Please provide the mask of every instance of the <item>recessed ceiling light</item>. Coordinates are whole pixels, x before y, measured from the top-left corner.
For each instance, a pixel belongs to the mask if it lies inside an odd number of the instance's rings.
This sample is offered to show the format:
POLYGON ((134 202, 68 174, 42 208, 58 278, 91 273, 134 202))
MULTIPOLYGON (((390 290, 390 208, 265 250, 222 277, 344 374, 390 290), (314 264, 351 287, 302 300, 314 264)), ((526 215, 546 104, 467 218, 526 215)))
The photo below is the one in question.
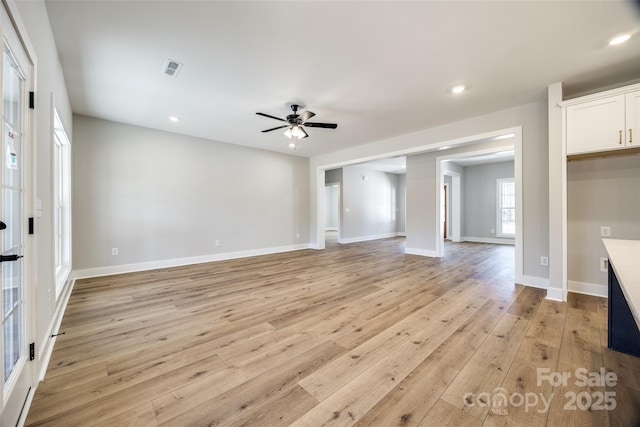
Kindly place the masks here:
POLYGON ((456 85, 458 86, 454 86, 451 90, 451 92, 455 94, 459 94, 465 91, 466 87, 467 86, 461 85, 456 85))
POLYGON ((443 146, 439 147, 439 150, 446 150, 450 148, 451 148, 451 147, 447 145, 448 146, 443 146))
POLYGON ((180 119, 178 117, 174 116, 170 116, 168 117, 171 122, 178 122, 180 119))
POLYGON ((625 34, 616 37, 610 40, 609 45, 618 45, 623 43, 627 41, 631 38, 631 35, 629 34, 625 34))

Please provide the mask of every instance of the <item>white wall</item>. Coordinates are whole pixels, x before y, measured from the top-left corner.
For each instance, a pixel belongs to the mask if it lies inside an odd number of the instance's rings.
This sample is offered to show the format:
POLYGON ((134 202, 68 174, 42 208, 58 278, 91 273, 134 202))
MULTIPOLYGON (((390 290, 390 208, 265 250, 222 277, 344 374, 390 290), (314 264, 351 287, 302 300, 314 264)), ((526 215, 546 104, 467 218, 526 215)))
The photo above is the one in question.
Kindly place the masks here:
POLYGON ((44 2, 35 0, 26 2, 16 2, 19 14, 26 30, 25 36, 29 39, 37 57, 36 72, 35 124, 36 140, 35 178, 36 186, 36 199, 41 201, 42 213, 35 223, 37 260, 36 258, 35 311, 35 332, 37 359, 41 369, 46 361, 42 359, 52 341, 50 335, 56 311, 62 308, 62 296, 56 301, 54 273, 52 193, 53 172, 52 167, 53 124, 52 119, 53 109, 52 98, 67 133, 73 144, 72 125, 72 115, 63 74, 44 2))
POLYGON ((496 234, 497 228, 497 185, 496 180, 500 178, 514 178, 514 161, 464 167, 463 186, 464 190, 463 195, 463 240, 480 241, 484 239, 502 241, 506 243, 513 243, 513 239, 498 238, 496 234))
POLYGON ((607 257, 600 233, 600 226, 611 226, 611 238, 640 240, 640 155, 586 160, 569 162, 567 166, 568 214, 568 273, 569 289, 606 296, 607 290, 607 274, 599 269, 600 257, 607 257))
MULTIPOLYGON (((318 168, 335 166, 346 163, 409 153, 413 150, 423 150, 427 146, 437 147, 449 142, 468 142, 467 137, 515 127, 522 126, 523 174, 523 275, 543 280, 548 277, 548 268, 540 265, 540 256, 548 254, 548 152, 547 103, 542 101, 527 104, 397 137, 371 143, 312 158, 310 195, 311 201, 311 243, 317 246, 317 211, 316 206, 318 182, 318 168)), ((407 248, 411 244, 425 252, 436 248, 434 224, 435 208, 435 155, 413 155, 407 158, 407 248)))
POLYGON ((248 251, 295 248, 299 245, 308 246, 309 236, 308 159, 127 125, 81 116, 74 116, 73 160, 75 167, 73 194, 74 269, 81 275, 111 271, 105 267, 132 265, 149 266, 151 262, 187 259, 248 251), (111 256, 111 248, 118 248, 119 256, 111 256))
POLYGON ((342 211, 343 219, 340 236, 342 241, 351 241, 364 240, 379 237, 394 235, 398 232, 398 198, 399 188, 398 175, 384 172, 377 171, 358 166, 343 167, 343 207, 342 211))

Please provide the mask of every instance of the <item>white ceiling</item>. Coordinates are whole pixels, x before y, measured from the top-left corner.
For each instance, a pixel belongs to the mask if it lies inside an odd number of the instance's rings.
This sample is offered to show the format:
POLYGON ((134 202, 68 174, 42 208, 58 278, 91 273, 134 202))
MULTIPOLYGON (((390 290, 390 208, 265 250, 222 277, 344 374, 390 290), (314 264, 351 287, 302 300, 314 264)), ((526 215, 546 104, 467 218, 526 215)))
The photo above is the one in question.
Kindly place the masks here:
POLYGON ((255 1, 46 1, 74 113, 227 142, 304 156, 312 156, 439 125, 545 98, 547 85, 564 80, 568 92, 573 93, 640 77, 640 16, 632 2, 604 1, 496 1, 374 1, 255 1), (255 115, 257 111, 284 117, 291 102, 298 102, 317 114, 313 121, 339 123, 336 130, 308 128, 309 138, 293 153, 280 130, 265 134, 259 131, 277 126, 280 122, 255 115), (160 72, 168 57, 185 64, 178 76, 172 79, 160 72), (626 31, 635 34, 629 42, 613 48, 607 45, 609 38, 626 31), (470 89, 457 97, 448 91, 453 85, 466 84, 470 89), (168 122, 169 115, 179 116, 179 123, 168 122))
POLYGON ((445 161, 451 163, 464 167, 488 164, 510 161, 514 160, 514 150, 507 150, 488 154, 459 158, 452 160, 445 161))
POLYGON ((394 157, 375 160, 358 164, 356 165, 366 168, 378 171, 391 173, 402 174, 406 173, 406 156, 397 156, 399 157, 394 157))

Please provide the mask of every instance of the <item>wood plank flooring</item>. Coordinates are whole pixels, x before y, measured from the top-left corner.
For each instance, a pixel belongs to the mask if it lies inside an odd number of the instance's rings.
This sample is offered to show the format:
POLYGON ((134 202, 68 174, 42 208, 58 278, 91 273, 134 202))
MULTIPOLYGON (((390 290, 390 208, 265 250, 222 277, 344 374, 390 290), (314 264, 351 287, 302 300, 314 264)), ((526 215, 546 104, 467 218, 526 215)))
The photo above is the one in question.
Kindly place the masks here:
POLYGON ((514 250, 509 246, 467 243, 446 245, 446 258, 434 259, 404 254, 404 238, 397 238, 345 245, 329 244, 325 251, 310 250, 83 280, 76 282, 62 325, 44 381, 38 386, 26 425, 73 426, 351 426, 638 426, 640 418, 640 358, 607 350, 607 300, 571 293, 568 304, 546 300, 544 291, 514 284, 514 250), (601 368, 618 376, 616 384, 576 384, 578 369, 599 373, 601 368), (554 383, 541 377, 542 368, 552 379, 566 373, 571 375, 565 383, 554 383))

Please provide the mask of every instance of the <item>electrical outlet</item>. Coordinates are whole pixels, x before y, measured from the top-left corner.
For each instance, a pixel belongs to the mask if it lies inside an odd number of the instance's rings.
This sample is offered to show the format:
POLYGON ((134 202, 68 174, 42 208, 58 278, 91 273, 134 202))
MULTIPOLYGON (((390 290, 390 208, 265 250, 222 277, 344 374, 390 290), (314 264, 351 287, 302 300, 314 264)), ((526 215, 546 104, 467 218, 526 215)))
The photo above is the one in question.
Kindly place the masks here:
POLYGON ((216 247, 220 246, 220 240, 215 240, 215 245, 216 247))
POLYGON ((112 256, 118 256, 119 254, 119 249, 117 248, 112 248, 111 252, 112 254, 112 256))
POLYGON ((601 237, 610 237, 611 235, 611 230, 610 226, 601 226, 600 229, 601 237))
POLYGON ((495 234, 495 229, 491 228, 493 229, 490 230, 491 234, 495 234))
POLYGON ((300 233, 298 233, 300 232, 296 233, 296 238, 298 238, 299 240, 300 236, 300 233))
POLYGON ((541 256, 540 260, 540 264, 543 266, 548 266, 548 257, 544 256, 541 256))
POLYGON ((609 263, 608 258, 604 257, 601 257, 600 260, 600 271, 602 272, 606 272, 608 271, 609 263))

